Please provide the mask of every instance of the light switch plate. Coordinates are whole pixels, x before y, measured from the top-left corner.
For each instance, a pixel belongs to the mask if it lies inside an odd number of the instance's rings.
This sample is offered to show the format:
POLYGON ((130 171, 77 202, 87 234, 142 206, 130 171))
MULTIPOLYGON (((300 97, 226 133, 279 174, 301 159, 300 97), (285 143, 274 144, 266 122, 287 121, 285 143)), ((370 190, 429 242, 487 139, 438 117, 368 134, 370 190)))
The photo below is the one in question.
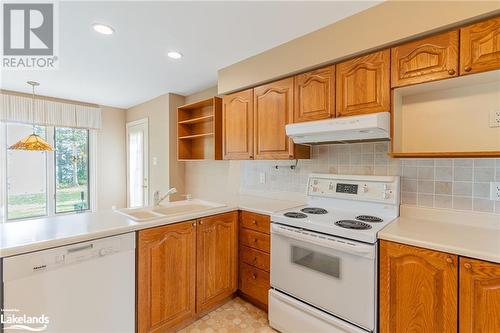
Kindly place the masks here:
POLYGON ((500 182, 491 182, 490 185, 490 199, 496 201, 500 201, 500 182))
POLYGON ((496 127, 500 127, 500 110, 492 110, 491 112, 490 110, 489 121, 489 127, 492 128, 496 127))

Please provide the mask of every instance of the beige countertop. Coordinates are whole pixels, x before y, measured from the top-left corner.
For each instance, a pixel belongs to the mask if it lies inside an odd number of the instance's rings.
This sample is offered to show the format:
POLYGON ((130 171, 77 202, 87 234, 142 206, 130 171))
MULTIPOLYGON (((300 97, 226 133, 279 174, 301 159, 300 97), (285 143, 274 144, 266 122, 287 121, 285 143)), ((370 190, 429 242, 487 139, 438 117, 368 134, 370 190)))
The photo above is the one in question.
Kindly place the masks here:
POLYGON ((72 214, 46 218, 4 223, 0 223, 0 257, 6 257, 85 241, 139 230, 189 220, 236 210, 240 209, 268 215, 276 211, 297 206, 302 203, 249 196, 238 196, 231 202, 226 202, 224 207, 216 208, 200 212, 142 222, 138 222, 111 210, 105 210, 92 213, 72 214))
POLYGON ((480 213, 451 211, 447 210, 429 209, 401 206, 401 216, 378 233, 378 238, 391 241, 430 249, 473 258, 500 263, 500 215, 480 213))

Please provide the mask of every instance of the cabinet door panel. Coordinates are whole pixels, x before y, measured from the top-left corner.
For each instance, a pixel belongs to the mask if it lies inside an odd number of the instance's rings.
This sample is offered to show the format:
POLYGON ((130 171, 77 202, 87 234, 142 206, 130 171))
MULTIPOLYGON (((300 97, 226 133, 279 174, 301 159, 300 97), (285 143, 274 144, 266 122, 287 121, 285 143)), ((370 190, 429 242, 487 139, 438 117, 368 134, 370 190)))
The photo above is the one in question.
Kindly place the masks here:
POLYGON ((196 230, 194 221, 145 230, 138 233, 138 280, 137 284, 138 298, 137 310, 138 332, 165 332, 195 317, 195 313, 196 237, 196 230))
POLYGON ((391 87, 397 87, 453 77, 458 75, 458 45, 459 35, 458 31, 452 31, 401 45, 391 49, 391 87))
POLYGON ((380 247, 380 329, 382 333, 413 332, 438 332, 449 333, 457 331, 457 256, 448 254, 390 242, 382 241, 380 247))
POLYGON ((345 116, 369 113, 390 111, 390 49, 378 52, 343 62, 336 65, 336 116, 345 116))
POLYGON ((498 264, 466 258, 460 258, 460 285, 459 303, 460 333, 487 332, 500 332, 500 264, 498 264))
POLYGON ((470 25, 460 29, 460 75, 469 74, 490 70, 500 69, 500 16, 492 19, 470 25))
POLYGON ((282 80, 254 88, 254 115, 255 135, 254 142, 256 159, 287 159, 293 157, 293 141, 286 136, 285 129, 286 124, 293 122, 293 77, 282 80))
POLYGON ((238 258, 237 239, 237 228, 238 212, 233 212, 202 218, 199 222, 197 232, 197 312, 204 311, 226 298, 236 291, 237 287, 237 262, 238 258))
POLYGON ((301 122, 329 118, 334 116, 335 78, 335 66, 329 66, 327 67, 297 75, 295 78, 295 89, 294 122, 301 122))
POLYGON ((249 89, 244 91, 224 96, 223 101, 223 151, 224 159, 253 159, 253 89, 249 89))

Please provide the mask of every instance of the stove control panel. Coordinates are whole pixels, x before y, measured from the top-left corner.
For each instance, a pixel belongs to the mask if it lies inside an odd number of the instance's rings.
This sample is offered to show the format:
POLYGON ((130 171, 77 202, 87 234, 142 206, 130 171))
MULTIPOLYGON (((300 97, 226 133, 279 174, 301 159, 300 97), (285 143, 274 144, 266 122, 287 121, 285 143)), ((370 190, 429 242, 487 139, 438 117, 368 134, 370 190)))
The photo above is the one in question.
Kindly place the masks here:
POLYGON ((308 196, 326 197, 344 199, 378 202, 384 202, 392 204, 399 204, 399 177, 394 176, 345 176, 325 174, 325 175, 316 174, 309 177, 308 188, 308 196))

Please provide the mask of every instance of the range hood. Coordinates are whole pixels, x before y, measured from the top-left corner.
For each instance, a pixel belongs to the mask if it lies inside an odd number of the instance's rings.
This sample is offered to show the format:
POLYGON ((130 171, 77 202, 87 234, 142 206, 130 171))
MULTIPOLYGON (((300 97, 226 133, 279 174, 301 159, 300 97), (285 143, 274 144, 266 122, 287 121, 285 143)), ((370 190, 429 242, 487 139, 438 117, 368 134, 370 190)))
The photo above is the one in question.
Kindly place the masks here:
POLYGON ((296 144, 311 144, 335 142, 379 141, 390 140, 390 116, 389 112, 381 112, 363 115, 335 118, 322 120, 290 124, 286 125, 286 133, 296 144))

